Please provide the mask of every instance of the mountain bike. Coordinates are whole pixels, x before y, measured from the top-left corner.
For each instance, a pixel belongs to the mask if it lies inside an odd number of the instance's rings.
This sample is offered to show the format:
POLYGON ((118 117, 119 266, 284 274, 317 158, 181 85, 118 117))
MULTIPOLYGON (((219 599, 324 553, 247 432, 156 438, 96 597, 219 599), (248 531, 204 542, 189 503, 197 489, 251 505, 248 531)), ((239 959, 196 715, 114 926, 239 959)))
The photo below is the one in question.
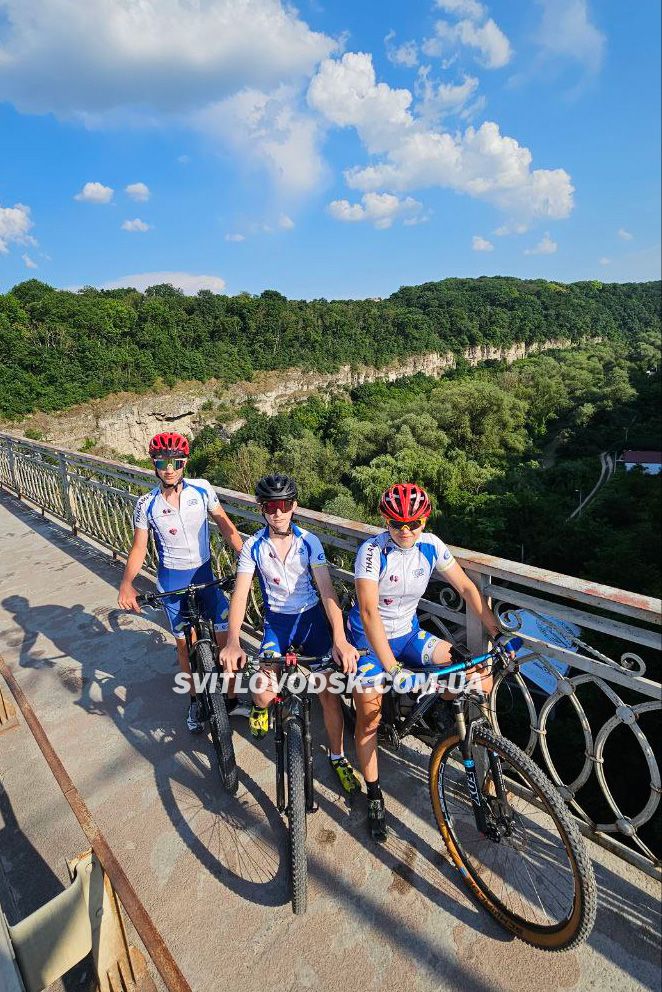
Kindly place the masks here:
POLYGON ((321 657, 299 655, 291 649, 283 657, 266 652, 248 660, 246 671, 252 675, 258 672, 285 674, 273 704, 274 736, 276 756, 276 806, 280 813, 285 813, 288 821, 292 910, 297 915, 305 914, 307 906, 307 857, 306 852, 307 814, 317 811, 314 795, 314 784, 309 685, 310 671, 304 672, 300 666, 315 666, 315 674, 337 669, 328 655, 321 657))
MULTIPOLYGON (((470 891, 501 925, 527 943, 549 951, 567 950, 585 941, 593 928, 596 912, 596 885, 592 867, 581 835, 561 796, 543 771, 514 743, 496 734, 490 725, 488 701, 482 692, 464 687, 455 692, 452 702, 442 697, 449 692, 448 678, 454 673, 482 673, 515 667, 507 652, 520 650, 522 640, 514 637, 507 647, 498 642, 487 654, 458 661, 456 652, 450 665, 416 674, 423 687, 403 695, 386 686, 378 741, 396 749, 409 733, 431 747, 428 772, 430 798, 435 819, 450 856, 470 891)), ((342 700, 347 721, 354 725, 353 699, 345 695, 342 700)))
POLYGON ((186 598, 185 614, 187 621, 184 631, 192 675, 203 689, 195 695, 201 705, 201 720, 208 722, 220 777, 224 788, 231 794, 236 794, 238 787, 238 773, 232 739, 232 732, 223 693, 217 685, 219 672, 217 661, 218 652, 213 623, 203 616, 197 594, 201 590, 215 586, 227 589, 234 583, 234 576, 201 584, 192 584, 180 589, 162 593, 145 593, 136 597, 140 605, 151 606, 170 596, 182 596, 186 598))

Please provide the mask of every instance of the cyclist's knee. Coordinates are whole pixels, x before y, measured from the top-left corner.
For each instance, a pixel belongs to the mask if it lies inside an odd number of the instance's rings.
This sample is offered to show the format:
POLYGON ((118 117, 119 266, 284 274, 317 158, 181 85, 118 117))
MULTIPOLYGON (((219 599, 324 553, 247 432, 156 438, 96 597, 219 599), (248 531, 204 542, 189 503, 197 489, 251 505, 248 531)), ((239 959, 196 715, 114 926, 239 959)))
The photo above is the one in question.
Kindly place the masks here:
POLYGON ((436 665, 444 666, 450 664, 452 660, 451 655, 451 650, 452 646, 449 642, 440 640, 435 646, 432 656, 432 662, 436 665))

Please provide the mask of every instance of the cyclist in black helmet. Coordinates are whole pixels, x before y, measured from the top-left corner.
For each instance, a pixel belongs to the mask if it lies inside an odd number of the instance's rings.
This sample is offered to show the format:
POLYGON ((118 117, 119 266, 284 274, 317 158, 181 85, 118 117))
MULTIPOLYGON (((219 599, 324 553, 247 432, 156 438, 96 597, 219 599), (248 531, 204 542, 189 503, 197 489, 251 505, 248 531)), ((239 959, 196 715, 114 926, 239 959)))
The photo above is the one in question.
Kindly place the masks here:
MULTIPOLYGON (((260 479, 255 488, 256 499, 267 525, 246 541, 239 559, 236 581, 229 610, 227 646, 220 652, 220 658, 227 671, 235 671, 245 663, 246 657, 239 640, 253 576, 257 572, 264 603, 264 633, 260 651, 283 655, 292 646, 305 655, 322 656, 330 652, 345 672, 355 672, 358 653, 346 639, 342 614, 331 580, 323 547, 316 536, 292 523, 298 495, 295 481, 287 475, 273 474, 260 479)), ((343 720, 339 697, 324 689, 320 697, 330 748, 330 762, 344 790, 349 793, 360 789, 360 784, 343 751, 343 720)), ((268 708, 276 693, 267 690, 255 695, 249 723, 253 737, 264 737, 269 726, 268 708)))

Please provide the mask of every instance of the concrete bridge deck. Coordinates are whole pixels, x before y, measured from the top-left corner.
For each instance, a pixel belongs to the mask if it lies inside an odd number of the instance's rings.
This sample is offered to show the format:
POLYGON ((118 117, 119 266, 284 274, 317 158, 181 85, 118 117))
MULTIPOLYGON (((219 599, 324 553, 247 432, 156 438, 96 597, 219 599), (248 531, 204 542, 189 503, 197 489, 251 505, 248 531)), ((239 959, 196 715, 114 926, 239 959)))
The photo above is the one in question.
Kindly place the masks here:
MULTIPOLYGON (((170 691, 176 667, 172 643, 157 619, 129 616, 114 609, 121 568, 101 551, 0 492, 0 651, 18 678, 54 746, 195 992, 267 988, 273 992, 347 992, 431 992, 462 989, 471 992, 658 989, 660 985, 659 888, 653 880, 591 844, 601 901, 595 932, 581 950, 550 956, 512 939, 472 902, 443 854, 443 844, 431 821, 423 755, 410 748, 381 758, 393 831, 383 849, 370 844, 363 832, 364 802, 350 809, 338 792, 324 758, 318 724, 316 766, 320 811, 309 819, 309 911, 296 919, 289 907, 285 827, 274 807, 273 740, 253 743, 245 720, 235 720, 235 743, 242 779, 237 799, 224 796, 209 768, 210 742, 187 735, 182 698, 170 691)), ((65 861, 87 845, 22 719, 20 728, 0 736, 0 871, 12 904, 3 906, 12 924, 66 883, 65 861)))

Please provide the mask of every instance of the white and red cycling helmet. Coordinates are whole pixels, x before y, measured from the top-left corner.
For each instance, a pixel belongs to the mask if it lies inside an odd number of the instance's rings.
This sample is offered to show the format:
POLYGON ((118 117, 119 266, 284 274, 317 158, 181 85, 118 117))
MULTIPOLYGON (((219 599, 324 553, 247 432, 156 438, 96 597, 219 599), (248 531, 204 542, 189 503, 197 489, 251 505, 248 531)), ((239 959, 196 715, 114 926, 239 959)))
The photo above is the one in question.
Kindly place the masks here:
POLYGON ((182 434, 175 432, 162 432, 157 434, 149 441, 149 455, 152 459, 157 458, 177 457, 182 458, 188 458, 190 452, 188 439, 182 434))
POLYGON ((399 483, 392 486, 383 493, 380 499, 379 510, 385 517, 403 523, 407 523, 430 515, 432 508, 430 498, 424 489, 413 483, 399 483))

